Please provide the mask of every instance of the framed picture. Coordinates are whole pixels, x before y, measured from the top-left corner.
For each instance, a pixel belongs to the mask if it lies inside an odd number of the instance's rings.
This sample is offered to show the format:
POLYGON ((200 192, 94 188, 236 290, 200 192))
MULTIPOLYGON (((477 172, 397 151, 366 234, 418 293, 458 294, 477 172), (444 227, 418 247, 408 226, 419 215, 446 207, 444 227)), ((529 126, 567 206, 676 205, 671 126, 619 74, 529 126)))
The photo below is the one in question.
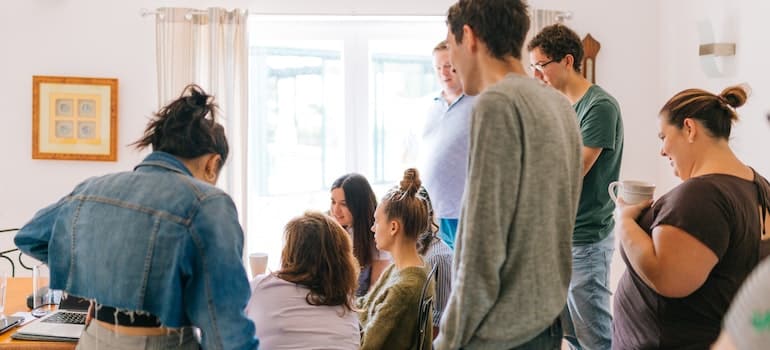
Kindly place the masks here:
POLYGON ((33 102, 32 159, 94 160, 99 161, 117 161, 117 129, 118 79, 39 76, 33 76, 33 102))

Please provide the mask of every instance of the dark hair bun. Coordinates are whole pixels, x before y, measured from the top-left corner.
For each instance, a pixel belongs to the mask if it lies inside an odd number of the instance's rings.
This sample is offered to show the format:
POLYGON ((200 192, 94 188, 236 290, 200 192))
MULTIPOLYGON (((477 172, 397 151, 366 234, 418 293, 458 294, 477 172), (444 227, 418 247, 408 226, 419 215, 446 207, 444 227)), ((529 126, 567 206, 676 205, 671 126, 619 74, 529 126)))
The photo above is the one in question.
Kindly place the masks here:
POLYGON ((187 99, 190 104, 194 107, 202 108, 207 106, 209 100, 212 96, 206 94, 200 87, 196 86, 189 87, 190 95, 187 99))
POLYGON ((144 136, 138 141, 134 143, 140 149, 149 146, 155 151, 163 151, 182 158, 191 159, 205 154, 216 153, 221 156, 220 168, 224 163, 230 150, 222 125, 216 122, 215 117, 217 109, 213 96, 209 95, 198 85, 191 84, 185 87, 180 97, 166 105, 157 112, 146 128, 144 136))
POLYGON ((421 186, 421 181, 419 177, 419 172, 414 168, 409 168, 405 170, 403 178, 400 184, 399 190, 407 194, 408 195, 412 195, 416 194, 421 186))

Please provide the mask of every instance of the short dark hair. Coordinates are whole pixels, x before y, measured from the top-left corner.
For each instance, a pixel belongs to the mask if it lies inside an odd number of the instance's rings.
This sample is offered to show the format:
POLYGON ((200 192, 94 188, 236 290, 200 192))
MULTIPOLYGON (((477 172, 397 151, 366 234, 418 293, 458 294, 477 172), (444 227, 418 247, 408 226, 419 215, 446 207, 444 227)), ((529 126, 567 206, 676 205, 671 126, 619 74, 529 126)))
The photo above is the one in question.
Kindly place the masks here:
POLYGON ((733 122, 739 119, 735 109, 743 105, 748 97, 748 92, 746 87, 739 85, 726 87, 719 95, 700 89, 687 89, 678 93, 666 102, 659 113, 662 118, 667 118, 668 123, 681 129, 684 124, 684 119, 689 118, 699 120, 712 135, 717 138, 729 139, 733 122))
POLYGON ((573 59, 573 68, 576 72, 580 72, 584 52, 582 42, 577 34, 569 28, 561 24, 555 24, 543 28, 529 43, 527 47, 528 51, 538 48, 551 59, 557 61, 561 61, 567 54, 572 55, 573 59))
POLYGON ((148 125, 142 138, 134 143, 137 148, 142 149, 150 145, 154 151, 162 151, 184 159, 192 159, 206 154, 215 153, 220 155, 221 159, 219 167, 223 166, 228 156, 229 148, 224 129, 215 119, 217 106, 213 101, 213 96, 209 95, 199 86, 192 84, 185 87, 180 97, 165 106, 158 111, 148 125))
POLYGON ((457 43, 461 43, 463 39, 463 26, 468 25, 479 39, 485 43, 491 55, 498 59, 504 59, 505 55, 510 55, 517 59, 521 59, 521 52, 524 40, 529 29, 530 21, 526 4, 520 0, 460 0, 449 8, 446 21, 457 43))

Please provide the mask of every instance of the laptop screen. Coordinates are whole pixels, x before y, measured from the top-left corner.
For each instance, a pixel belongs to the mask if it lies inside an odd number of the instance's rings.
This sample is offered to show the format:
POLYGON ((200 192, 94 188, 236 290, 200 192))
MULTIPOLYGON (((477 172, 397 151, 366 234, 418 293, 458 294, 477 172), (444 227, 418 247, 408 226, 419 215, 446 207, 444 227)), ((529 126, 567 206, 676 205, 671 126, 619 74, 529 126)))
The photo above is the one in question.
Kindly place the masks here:
POLYGON ((90 303, 88 299, 82 298, 72 295, 67 295, 63 295, 59 305, 59 309, 65 310, 80 311, 87 311, 89 307, 90 303))

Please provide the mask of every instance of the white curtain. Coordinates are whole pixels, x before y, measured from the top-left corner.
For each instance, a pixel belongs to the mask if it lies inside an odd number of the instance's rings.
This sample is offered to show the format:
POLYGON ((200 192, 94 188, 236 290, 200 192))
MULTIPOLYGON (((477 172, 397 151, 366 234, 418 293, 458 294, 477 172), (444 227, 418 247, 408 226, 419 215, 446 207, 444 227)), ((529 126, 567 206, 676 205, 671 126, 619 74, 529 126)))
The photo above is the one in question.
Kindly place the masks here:
POLYGON ((545 27, 554 24, 561 22, 559 19, 566 12, 562 11, 541 9, 533 9, 531 15, 531 28, 530 32, 533 37, 536 34, 545 27))
POLYGON ((246 203, 247 185, 246 172, 247 150, 248 90, 248 73, 247 12, 242 10, 227 11, 221 8, 211 8, 204 10, 185 8, 159 8, 156 17, 156 46, 158 85, 158 106, 161 107, 179 96, 185 86, 191 83, 197 84, 214 97, 220 108, 218 120, 225 127, 230 147, 230 155, 219 181, 219 185, 231 195, 237 206, 242 226, 246 227, 246 203))
MULTIPOLYGON (((526 68, 530 65, 529 58, 529 53, 526 48, 526 46, 532 38, 544 28, 547 26, 558 23, 563 22, 561 19, 565 12, 557 10, 536 9, 532 8, 530 15, 530 29, 525 40, 522 56, 522 63, 526 68)), ((532 75, 532 71, 528 72, 532 75)))

